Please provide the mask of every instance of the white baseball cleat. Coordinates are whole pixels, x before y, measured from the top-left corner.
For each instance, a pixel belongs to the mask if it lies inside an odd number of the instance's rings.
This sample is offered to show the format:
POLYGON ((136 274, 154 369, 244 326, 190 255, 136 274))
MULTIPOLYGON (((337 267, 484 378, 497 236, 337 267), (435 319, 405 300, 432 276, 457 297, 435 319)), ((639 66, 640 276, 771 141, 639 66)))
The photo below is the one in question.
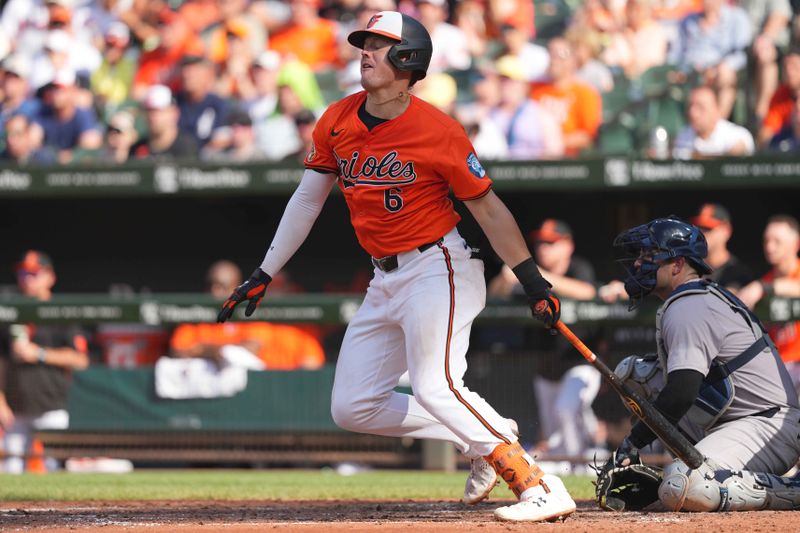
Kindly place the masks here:
MULTIPOLYGON (((470 474, 466 482, 462 502, 470 505, 474 505, 486 499, 494 488, 499 484, 499 479, 493 467, 487 463, 483 457, 471 459, 470 474)), ((514 435, 519 437, 519 433, 518 424, 513 419, 508 419, 509 424, 514 435)))
POLYGON ((560 479, 551 475, 545 475, 543 480, 551 492, 538 492, 513 505, 497 508, 494 513, 496 518, 503 521, 530 521, 534 522, 562 520, 576 511, 576 506, 560 479))

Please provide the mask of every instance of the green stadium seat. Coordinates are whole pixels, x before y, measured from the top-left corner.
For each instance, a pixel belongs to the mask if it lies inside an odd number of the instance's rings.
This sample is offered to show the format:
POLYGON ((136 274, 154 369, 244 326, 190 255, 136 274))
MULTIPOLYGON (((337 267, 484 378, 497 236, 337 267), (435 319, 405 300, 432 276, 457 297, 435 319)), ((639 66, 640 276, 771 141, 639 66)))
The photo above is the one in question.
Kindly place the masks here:
POLYGON ((606 92, 602 94, 603 117, 603 122, 612 121, 623 111, 627 108, 630 103, 630 84, 625 78, 615 79, 614 88, 610 91, 606 92))
POLYGON ((602 124, 599 132, 598 141, 598 146, 602 154, 607 155, 629 155, 637 150, 635 139, 634 131, 628 126, 617 120, 602 124))

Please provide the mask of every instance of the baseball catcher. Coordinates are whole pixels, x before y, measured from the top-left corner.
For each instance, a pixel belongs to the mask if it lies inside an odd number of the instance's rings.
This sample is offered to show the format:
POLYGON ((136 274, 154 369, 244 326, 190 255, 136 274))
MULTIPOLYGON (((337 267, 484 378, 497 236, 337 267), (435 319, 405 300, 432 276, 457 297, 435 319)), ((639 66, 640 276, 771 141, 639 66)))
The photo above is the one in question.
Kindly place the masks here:
POLYGON ((798 399, 784 365, 759 319, 732 293, 716 284, 701 278, 712 270, 704 261, 708 247, 700 229, 674 217, 660 218, 621 233, 613 243, 625 251, 626 287, 633 309, 651 292, 664 301, 656 316, 657 354, 627 357, 614 371, 631 388, 654 403, 655 407, 687 436, 706 459, 698 469, 692 469, 677 459, 662 471, 641 464, 638 451, 656 439, 654 433, 640 420, 602 468, 598 468, 597 501, 604 510, 638 510, 658 500, 669 510, 701 511, 705 512, 774 509, 800 509, 800 479, 783 477, 798 461, 800 451, 800 414, 798 399))

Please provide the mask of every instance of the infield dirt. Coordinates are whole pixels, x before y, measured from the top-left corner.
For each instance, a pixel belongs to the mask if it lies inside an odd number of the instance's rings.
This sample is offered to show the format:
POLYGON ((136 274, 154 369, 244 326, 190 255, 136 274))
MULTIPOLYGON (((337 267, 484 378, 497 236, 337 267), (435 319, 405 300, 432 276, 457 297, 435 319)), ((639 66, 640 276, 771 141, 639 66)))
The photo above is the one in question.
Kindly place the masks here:
POLYGON ((471 507, 454 502, 430 501, 265 501, 261 502, 213 501, 35 502, 0 502, 0 530, 62 532, 97 529, 107 532, 116 531, 157 533, 170 531, 185 532, 201 531, 252 532, 259 531, 302 532, 320 531, 356 533, 429 531, 437 533, 474 530, 486 533, 504 531, 529 531, 605 533, 617 532, 658 533, 669 531, 716 533, 738 533, 745 529, 750 533, 769 533, 800 530, 800 515, 792 511, 780 512, 772 511, 715 514, 654 512, 614 514, 598 510, 593 502, 579 502, 577 512, 563 522, 538 524, 524 523, 519 524, 498 522, 493 518, 492 510, 511 501, 494 500, 471 507))

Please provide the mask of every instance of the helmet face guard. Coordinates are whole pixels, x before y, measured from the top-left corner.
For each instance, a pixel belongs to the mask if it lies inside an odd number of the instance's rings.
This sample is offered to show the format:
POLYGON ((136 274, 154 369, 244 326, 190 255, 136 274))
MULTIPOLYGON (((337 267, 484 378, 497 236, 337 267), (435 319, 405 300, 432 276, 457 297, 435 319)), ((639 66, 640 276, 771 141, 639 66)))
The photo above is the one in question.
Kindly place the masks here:
POLYGON ((707 244, 701 231, 696 227, 673 217, 654 220, 646 224, 634 227, 618 235, 614 241, 614 246, 622 248, 627 257, 619 260, 626 272, 624 287, 630 298, 629 310, 637 309, 643 298, 656 289, 658 268, 670 260, 682 256, 701 275, 711 273, 712 269, 703 261, 707 254, 707 244))

